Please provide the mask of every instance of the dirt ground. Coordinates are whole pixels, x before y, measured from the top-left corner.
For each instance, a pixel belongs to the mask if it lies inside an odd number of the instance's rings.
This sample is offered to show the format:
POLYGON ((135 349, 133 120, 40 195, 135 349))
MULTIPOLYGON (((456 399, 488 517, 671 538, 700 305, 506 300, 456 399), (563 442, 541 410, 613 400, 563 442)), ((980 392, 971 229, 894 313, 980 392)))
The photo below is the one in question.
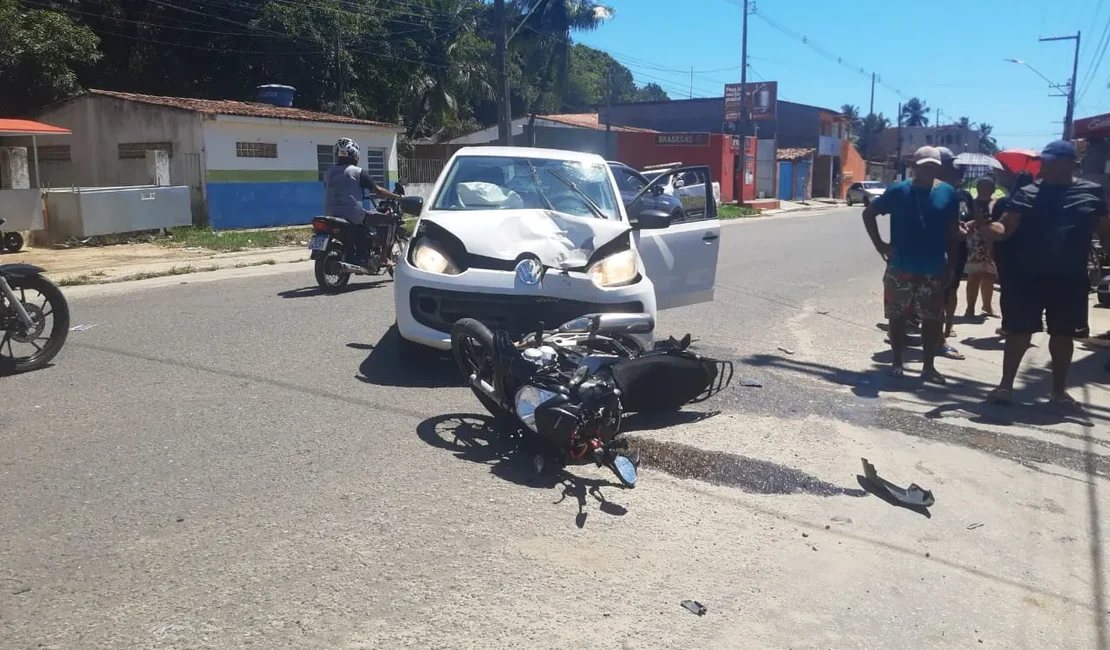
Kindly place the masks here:
POLYGON ((46 269, 46 275, 54 281, 64 281, 68 284, 84 282, 91 283, 107 281, 139 273, 159 273, 174 267, 210 268, 216 266, 222 268, 261 263, 266 260, 281 262, 308 258, 308 251, 302 247, 263 248, 232 252, 218 252, 201 248, 174 248, 145 243, 92 247, 84 247, 67 249, 29 248, 15 254, 6 254, 0 257, 0 263, 23 263, 36 265, 46 269))

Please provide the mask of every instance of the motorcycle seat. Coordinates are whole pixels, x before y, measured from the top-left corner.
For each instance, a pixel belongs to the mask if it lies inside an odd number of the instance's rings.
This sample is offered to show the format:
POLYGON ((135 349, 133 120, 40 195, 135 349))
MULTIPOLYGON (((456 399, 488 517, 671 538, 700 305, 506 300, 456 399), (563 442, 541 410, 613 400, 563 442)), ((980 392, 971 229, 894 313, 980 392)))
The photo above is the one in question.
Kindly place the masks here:
POLYGON ((323 221, 331 223, 338 225, 350 225, 350 222, 347 220, 339 217, 329 216, 319 216, 313 220, 323 221))

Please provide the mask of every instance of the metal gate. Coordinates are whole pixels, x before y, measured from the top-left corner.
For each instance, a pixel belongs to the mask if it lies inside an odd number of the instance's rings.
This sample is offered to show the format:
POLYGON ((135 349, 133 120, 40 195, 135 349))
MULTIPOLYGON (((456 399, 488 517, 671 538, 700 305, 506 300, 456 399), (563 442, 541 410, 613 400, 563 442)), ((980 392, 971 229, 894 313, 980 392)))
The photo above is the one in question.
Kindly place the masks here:
POLYGON ((756 198, 770 198, 775 196, 774 178, 775 166, 775 140, 758 140, 756 162, 756 198))

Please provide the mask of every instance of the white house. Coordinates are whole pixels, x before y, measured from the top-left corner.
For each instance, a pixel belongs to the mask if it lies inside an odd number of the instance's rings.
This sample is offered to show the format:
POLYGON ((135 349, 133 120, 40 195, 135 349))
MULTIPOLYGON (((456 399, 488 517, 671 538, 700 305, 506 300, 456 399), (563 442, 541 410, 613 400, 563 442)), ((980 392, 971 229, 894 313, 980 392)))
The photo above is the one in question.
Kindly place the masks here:
POLYGON ((218 229, 304 224, 323 210, 322 170, 333 163, 333 145, 340 137, 350 137, 361 145, 362 163, 377 181, 390 185, 397 180, 397 136, 403 128, 390 124, 292 107, 292 87, 263 86, 259 102, 164 97, 93 89, 77 97, 49 106, 36 113, 37 118, 72 131, 72 136, 39 136, 39 161, 44 187, 140 185, 150 183, 145 151, 162 149, 170 155, 170 184, 191 187, 194 222, 206 222, 218 229))

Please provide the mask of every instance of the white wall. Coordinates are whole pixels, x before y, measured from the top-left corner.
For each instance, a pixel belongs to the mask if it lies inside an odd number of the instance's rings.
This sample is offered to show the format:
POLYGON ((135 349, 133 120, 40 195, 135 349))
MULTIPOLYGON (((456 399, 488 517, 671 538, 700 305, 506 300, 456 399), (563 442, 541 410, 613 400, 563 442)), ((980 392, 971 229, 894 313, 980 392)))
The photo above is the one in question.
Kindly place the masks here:
POLYGON ((369 149, 381 149, 385 151, 386 170, 389 177, 395 179, 397 174, 397 133, 382 128, 360 125, 331 124, 290 120, 261 119, 232 116, 219 116, 215 119, 205 119, 203 123, 207 170, 296 171, 317 171, 317 145, 332 145, 342 137, 350 137, 358 143, 362 151, 369 149), (277 158, 241 158, 236 156, 236 142, 264 142, 277 144, 277 158))

